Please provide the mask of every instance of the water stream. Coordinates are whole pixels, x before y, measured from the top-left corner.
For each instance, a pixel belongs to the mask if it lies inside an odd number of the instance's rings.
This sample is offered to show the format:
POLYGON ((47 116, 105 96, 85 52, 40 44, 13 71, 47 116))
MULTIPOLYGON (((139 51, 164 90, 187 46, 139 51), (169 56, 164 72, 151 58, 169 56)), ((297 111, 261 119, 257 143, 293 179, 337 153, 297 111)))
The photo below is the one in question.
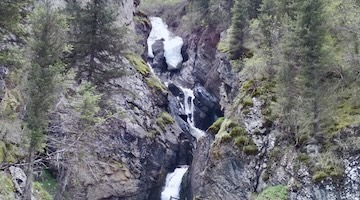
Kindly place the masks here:
MULTIPOLYGON (((157 40, 163 40, 164 46, 164 56, 169 70, 176 69, 181 63, 183 59, 181 54, 181 50, 183 43, 182 38, 174 35, 167 29, 168 26, 164 23, 162 19, 157 17, 149 17, 152 25, 152 29, 149 36, 147 41, 148 47, 148 57, 153 58, 154 56, 152 46, 157 40)), ((166 182, 163 190, 161 194, 161 200, 179 199, 182 179, 188 169, 188 166, 179 166, 173 172, 168 174, 166 178, 166 182)), ((202 138, 206 133, 195 126, 194 117, 194 109, 195 111, 194 100, 195 98, 193 90, 177 85, 178 88, 183 91, 184 97, 184 102, 181 102, 183 109, 187 117, 187 122, 189 126, 191 135, 197 139, 202 138)), ((152 72, 156 75, 152 68, 149 64, 152 72)), ((165 85, 168 85, 168 82, 165 82, 165 85)))

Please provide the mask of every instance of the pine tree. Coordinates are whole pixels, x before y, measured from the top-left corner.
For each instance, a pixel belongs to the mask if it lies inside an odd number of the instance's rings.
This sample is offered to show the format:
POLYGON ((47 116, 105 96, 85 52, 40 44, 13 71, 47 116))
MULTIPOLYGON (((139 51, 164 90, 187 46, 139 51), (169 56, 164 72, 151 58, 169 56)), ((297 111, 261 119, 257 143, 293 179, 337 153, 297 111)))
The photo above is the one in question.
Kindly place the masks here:
POLYGON ((18 44, 24 43, 24 36, 26 36, 26 31, 24 27, 24 20, 29 12, 29 8, 33 0, 2 0, 0 3, 0 47, 1 45, 0 54, 0 64, 4 64, 8 66, 15 65, 19 65, 21 60, 22 55, 20 49, 13 44, 18 44))
POLYGON ((304 112, 305 116, 304 119, 309 120, 303 124, 309 128, 310 133, 317 134, 320 132, 320 120, 319 116, 321 111, 320 106, 322 85, 321 84, 322 74, 324 73, 325 67, 322 60, 322 50, 325 33, 323 23, 323 13, 321 0, 303 0, 298 2, 298 8, 297 17, 299 29, 297 32, 297 38, 299 38, 300 54, 298 62, 299 64, 299 76, 298 78, 301 91, 302 91, 301 96, 303 98, 304 112))
POLYGON ((120 55, 126 51, 129 47, 129 43, 126 42, 124 38, 127 31, 126 27, 119 27, 116 23, 118 14, 116 9, 111 7, 108 2, 99 0, 92 0, 87 3, 85 7, 81 6, 79 1, 73 0, 68 2, 68 10, 74 18, 71 22, 74 37, 71 43, 73 46, 73 51, 69 58, 72 67, 78 66, 80 77, 81 79, 85 75, 89 81, 95 82, 99 84, 103 83, 103 81, 112 78, 124 75, 123 70, 114 68, 114 64, 121 63, 120 55))
POLYGON ((30 143, 28 159, 27 179, 25 191, 25 199, 31 200, 31 192, 34 160, 36 151, 40 148, 48 125, 48 113, 53 103, 54 92, 56 81, 56 77, 64 65, 60 59, 61 55, 66 51, 66 38, 68 27, 66 23, 66 17, 57 10, 52 9, 51 6, 50 1, 45 1, 45 3, 38 6, 35 10, 31 17, 32 26, 32 39, 30 44, 32 53, 31 67, 28 78, 28 92, 27 116, 26 120, 29 131, 30 143))
POLYGON ((245 56, 246 50, 244 47, 244 40, 246 33, 248 25, 248 17, 247 10, 248 6, 247 4, 247 0, 236 0, 234 6, 232 10, 231 29, 230 35, 229 48, 230 58, 233 59, 237 59, 245 56))

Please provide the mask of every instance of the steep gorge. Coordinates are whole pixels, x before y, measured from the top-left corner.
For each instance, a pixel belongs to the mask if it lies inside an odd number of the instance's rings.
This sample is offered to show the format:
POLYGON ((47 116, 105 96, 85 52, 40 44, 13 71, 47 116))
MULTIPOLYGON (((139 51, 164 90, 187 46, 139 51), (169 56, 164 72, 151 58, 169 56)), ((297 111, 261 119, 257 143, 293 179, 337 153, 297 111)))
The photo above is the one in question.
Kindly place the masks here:
MULTIPOLYGON (((128 75, 110 80, 107 92, 99 91, 75 80, 74 74, 69 73, 59 88, 55 107, 50 116, 51 120, 44 152, 39 153, 37 168, 37 182, 44 182, 44 172, 57 181, 55 192, 51 193, 56 199, 100 199, 153 200, 173 197, 183 199, 210 200, 261 199, 360 199, 360 177, 359 150, 356 146, 360 131, 357 124, 342 129, 340 135, 335 135, 330 141, 340 161, 335 160, 332 153, 323 153, 321 145, 314 140, 294 145, 271 109, 276 102, 274 81, 264 79, 260 81, 250 78, 258 68, 252 69, 236 60, 231 60, 227 50, 221 47, 227 38, 231 20, 228 14, 233 6, 233 1, 219 1, 219 8, 224 9, 219 22, 215 22, 208 26, 203 26, 202 16, 192 15, 188 1, 180 1, 164 6, 157 2, 155 9, 143 13, 138 6, 145 2, 129 0, 122 1, 119 7, 115 0, 108 2, 119 10, 118 24, 127 26, 132 31, 130 35, 138 36, 136 50, 121 58, 128 75), (95 125, 85 126, 79 106, 87 96, 100 99, 95 125), (163 29, 157 32, 151 43, 148 39, 155 26, 163 26, 161 17, 167 25, 168 32, 163 29), (320 158, 321 162, 314 166, 311 161, 320 158), (174 49, 182 56, 170 54, 174 49), (192 26, 189 18, 197 22, 192 26), (175 41, 166 43, 169 38, 175 41)), ((6 66, 0 66, 0 83, 6 94, 1 96, 1 108, 10 108, 16 111, 11 115, 1 117, 2 124, 0 148, 1 168, 0 181, 6 183, 11 190, 4 193, 0 189, 0 199, 21 199, 24 181, 22 161, 26 154, 25 131, 22 127, 24 100, 16 94, 21 92, 20 85, 12 85, 15 71, 8 72, 6 66)), ((54 3, 62 9, 67 2, 59 0, 54 3)), ((37 199, 44 199, 38 192, 34 192, 37 199)))

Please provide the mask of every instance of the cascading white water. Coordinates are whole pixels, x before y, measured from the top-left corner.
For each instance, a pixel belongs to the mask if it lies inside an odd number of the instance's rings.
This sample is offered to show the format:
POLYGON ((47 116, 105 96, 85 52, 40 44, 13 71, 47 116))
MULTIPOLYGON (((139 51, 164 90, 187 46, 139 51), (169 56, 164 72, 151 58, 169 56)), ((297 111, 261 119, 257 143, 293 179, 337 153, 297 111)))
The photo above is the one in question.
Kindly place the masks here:
POLYGON ((177 69, 178 66, 183 60, 181 53, 181 49, 183 45, 183 39, 180 37, 174 35, 167 29, 168 27, 163 21, 161 18, 157 17, 150 17, 151 25, 152 23, 152 28, 147 41, 148 49, 148 56, 152 58, 154 57, 152 46, 157 40, 159 40, 163 39, 164 41, 164 55, 169 70, 177 69))
POLYGON ((194 100, 195 98, 193 90, 187 88, 183 88, 180 86, 179 88, 183 91, 184 95, 184 107, 185 113, 187 116, 187 121, 190 127, 190 132, 197 140, 205 135, 205 132, 197 128, 196 128, 194 120, 194 110, 195 112, 194 100))
MULTIPOLYGON (((164 54, 166 61, 169 70, 174 69, 181 63, 183 59, 181 54, 181 50, 183 43, 182 38, 173 35, 167 28, 168 26, 163 22, 161 18, 155 17, 149 17, 152 25, 152 29, 149 36, 147 41, 148 47, 148 56, 152 58, 154 57, 152 46, 157 40, 163 39, 164 47, 164 54)), ((178 199, 182 180, 182 178, 188 169, 188 166, 183 166, 176 168, 174 172, 168 174, 166 178, 166 183, 163 190, 161 194, 161 200, 170 200, 171 198, 178 199)), ((197 139, 204 136, 205 132, 195 127, 194 118, 194 109, 195 111, 194 101, 195 97, 193 91, 190 89, 177 86, 182 90, 184 95, 184 99, 183 108, 187 117, 187 121, 189 125, 190 129, 190 133, 197 139)), ((151 69, 151 72, 154 73, 154 72, 150 64, 148 64, 151 69)), ((168 86, 167 81, 164 85, 168 86)))
POLYGON ((168 174, 166 178, 166 184, 164 189, 161 194, 161 200, 169 200, 172 198, 177 199, 181 198, 179 196, 181 182, 184 175, 188 169, 188 166, 182 166, 175 169, 174 172, 168 174))

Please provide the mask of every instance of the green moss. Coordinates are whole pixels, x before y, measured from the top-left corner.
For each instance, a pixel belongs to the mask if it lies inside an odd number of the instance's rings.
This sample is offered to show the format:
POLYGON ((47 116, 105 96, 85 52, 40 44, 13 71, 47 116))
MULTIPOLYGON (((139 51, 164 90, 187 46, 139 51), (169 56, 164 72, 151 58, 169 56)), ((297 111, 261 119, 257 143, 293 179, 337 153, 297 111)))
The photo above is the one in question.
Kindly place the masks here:
POLYGON ((232 140, 232 137, 228 134, 223 134, 220 138, 220 143, 224 143, 228 142, 232 140))
POLYGON ((158 116, 157 120, 157 124, 161 127, 159 128, 166 129, 164 128, 168 125, 174 124, 175 122, 175 121, 169 113, 165 112, 161 112, 158 116))
POLYGON ((253 102, 251 98, 252 97, 246 97, 242 102, 242 104, 244 108, 249 107, 253 107, 253 102))
POLYGON ((166 91, 167 91, 165 86, 155 77, 153 76, 151 76, 145 79, 145 80, 148 86, 154 89, 163 92, 161 93, 166 93, 166 91))
POLYGON ((150 69, 146 62, 138 55, 136 54, 130 54, 126 55, 126 57, 135 68, 137 71, 138 72, 144 76, 145 76, 149 75, 150 71, 150 69))
POLYGON ((34 196, 37 198, 35 199, 42 200, 53 200, 53 197, 44 189, 43 184, 42 184, 38 182, 34 182, 33 184, 33 188, 34 196))
POLYGON ((241 90, 244 92, 248 92, 249 90, 253 90, 255 87, 255 80, 247 80, 249 81, 245 81, 242 85, 241 90))
POLYGON ((15 188, 10 178, 5 175, 5 174, 1 172, 0 175, 0 199, 9 200, 15 200, 15 188))
POLYGON ((287 200, 288 198, 288 194, 287 187, 282 185, 277 185, 279 186, 273 186, 265 188, 255 199, 256 200, 287 200))
POLYGON ((240 148, 241 150, 243 147, 243 146, 249 143, 249 138, 247 136, 243 135, 236 137, 233 144, 240 148))
POLYGON ((319 182, 327 178, 328 176, 328 174, 326 172, 322 171, 316 171, 313 176, 312 178, 314 182, 319 182))
POLYGON ((246 134, 246 130, 242 127, 238 126, 234 128, 230 131, 230 135, 233 137, 235 137, 246 134))
POLYGON ((251 145, 247 145, 243 147, 243 151, 248 155, 256 155, 258 152, 257 146, 254 144, 249 144, 251 145))
POLYGON ((229 53, 229 44, 225 41, 220 41, 217 45, 217 49, 221 52, 225 53, 229 53))
POLYGON ((218 133, 224 120, 224 117, 221 117, 217 119, 207 130, 207 132, 208 132, 215 135, 216 134, 218 133))

